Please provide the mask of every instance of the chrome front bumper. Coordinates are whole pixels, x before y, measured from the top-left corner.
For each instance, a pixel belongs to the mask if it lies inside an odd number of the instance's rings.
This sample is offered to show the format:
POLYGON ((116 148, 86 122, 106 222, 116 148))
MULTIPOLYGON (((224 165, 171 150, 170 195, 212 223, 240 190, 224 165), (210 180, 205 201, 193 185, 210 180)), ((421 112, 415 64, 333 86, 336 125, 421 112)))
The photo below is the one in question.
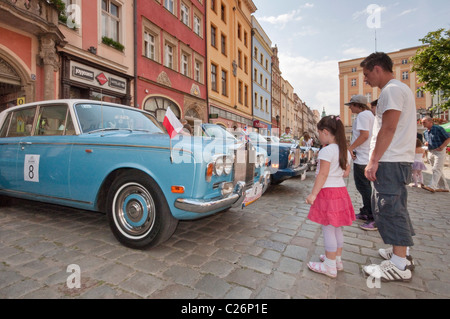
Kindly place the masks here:
MULTIPOLYGON (((175 207, 179 209, 195 213, 203 214, 231 207, 242 207, 245 202, 246 198, 252 196, 252 202, 256 200, 254 194, 254 187, 245 190, 246 183, 242 181, 238 181, 234 187, 233 191, 229 194, 221 198, 208 200, 200 199, 178 198, 175 202, 175 207)), ((259 183, 264 191, 270 180, 270 174, 267 170, 260 178, 259 183)), ((250 205, 249 203, 244 206, 250 205)))

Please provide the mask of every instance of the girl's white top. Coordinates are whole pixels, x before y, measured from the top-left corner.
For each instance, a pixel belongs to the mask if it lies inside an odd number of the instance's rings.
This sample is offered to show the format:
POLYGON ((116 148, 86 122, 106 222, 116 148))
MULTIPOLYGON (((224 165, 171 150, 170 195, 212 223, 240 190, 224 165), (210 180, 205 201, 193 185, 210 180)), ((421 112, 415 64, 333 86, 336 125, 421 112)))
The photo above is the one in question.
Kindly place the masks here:
MULTIPOLYGON (((346 185, 343 177, 345 170, 342 169, 339 164, 339 148, 337 144, 330 144, 322 148, 319 152, 318 157, 319 163, 316 172, 316 176, 320 169, 320 160, 324 160, 330 163, 330 170, 326 181, 323 188, 336 187, 345 187, 346 185)), ((351 163, 351 157, 350 152, 347 152, 347 164, 350 165, 351 163)))

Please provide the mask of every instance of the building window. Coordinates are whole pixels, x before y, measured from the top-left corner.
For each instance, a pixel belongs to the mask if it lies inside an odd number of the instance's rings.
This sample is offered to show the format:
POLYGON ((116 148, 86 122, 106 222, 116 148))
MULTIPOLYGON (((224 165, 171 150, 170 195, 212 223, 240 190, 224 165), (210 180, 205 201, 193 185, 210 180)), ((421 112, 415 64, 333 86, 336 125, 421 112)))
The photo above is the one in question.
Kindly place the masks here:
POLYGON ((241 31, 242 27, 241 24, 238 23, 238 27, 237 34, 239 40, 241 40, 242 35, 241 34, 242 32, 241 31))
POLYGON ((352 87, 356 87, 357 83, 357 80, 356 79, 352 79, 351 81, 351 85, 352 87))
POLYGON ((402 73, 402 78, 403 80, 407 80, 409 77, 409 72, 407 71, 403 72, 402 73))
POLYGON ((199 36, 203 35, 202 34, 201 29, 201 19, 196 15, 194 15, 194 32, 199 36))
POLYGON ((353 67, 351 71, 353 73, 357 72, 357 68, 355 67, 353 67))
POLYGON ((173 69, 173 52, 174 50, 172 46, 168 44, 165 44, 165 56, 164 65, 169 68, 173 69))
POLYGON ((254 94, 254 105, 255 103, 254 107, 257 108, 258 108, 258 94, 256 91, 254 94))
POLYGON ((226 36, 223 34, 221 34, 221 50, 222 54, 226 55, 226 36))
POLYGON ((241 70, 242 68, 242 51, 238 49, 238 66, 241 70))
POLYGON ((402 59, 402 64, 408 64, 408 59, 402 59))
POLYGON ((244 55, 244 71, 247 75, 248 73, 248 59, 246 55, 244 55))
POLYGON ((242 100, 243 94, 243 82, 240 80, 239 79, 238 86, 238 101, 241 105, 243 100, 243 98, 242 100))
POLYGON ((180 119, 181 112, 178 106, 172 101, 166 98, 158 96, 153 96, 155 97, 151 97, 144 102, 144 110, 145 110, 153 114, 161 124, 163 122, 166 112, 169 107, 172 110, 176 117, 180 119))
POLYGON ((144 52, 145 56, 153 60, 155 60, 155 51, 156 53, 155 46, 155 37, 151 34, 147 32, 144 32, 144 52))
POLYGON ((216 12, 216 0, 211 0, 211 10, 215 12, 216 12))
POLYGON ((181 73, 186 76, 189 76, 189 58, 187 54, 183 53, 181 55, 181 73))
POLYGON ((227 96, 227 72, 224 70, 222 70, 222 94, 223 96, 227 96))
POLYGON ((175 10, 174 5, 174 0, 164 0, 164 7, 173 14, 174 14, 175 10))
POLYGON ((211 25, 211 45, 216 48, 217 48, 216 38, 217 34, 216 36, 217 31, 216 27, 215 27, 211 25))
POLYGON ((221 7, 221 17, 222 21, 226 23, 226 8, 224 4, 222 2, 221 7))
POLYGON ((197 60, 195 61, 194 72, 194 80, 201 83, 202 81, 202 71, 201 73, 202 67, 202 63, 197 60))
POLYGON ((244 105, 248 107, 248 86, 246 85, 244 85, 244 105))
POLYGON ((217 66, 213 64, 211 64, 211 88, 212 90, 217 92, 217 66))
POLYGON ((115 41, 120 42, 119 36, 120 32, 120 7, 116 4, 111 1, 107 0, 102 0, 102 36, 110 38, 115 41))
POLYGON ((419 88, 416 89, 418 90, 417 93, 416 97, 419 98, 423 98, 424 96, 424 95, 423 91, 419 90, 419 88))
POLYGON ((247 48, 248 46, 248 41, 247 40, 248 36, 247 31, 244 31, 244 44, 247 48))
POLYGON ((190 26, 189 19, 189 7, 188 7, 183 3, 181 3, 181 20, 185 25, 190 26))

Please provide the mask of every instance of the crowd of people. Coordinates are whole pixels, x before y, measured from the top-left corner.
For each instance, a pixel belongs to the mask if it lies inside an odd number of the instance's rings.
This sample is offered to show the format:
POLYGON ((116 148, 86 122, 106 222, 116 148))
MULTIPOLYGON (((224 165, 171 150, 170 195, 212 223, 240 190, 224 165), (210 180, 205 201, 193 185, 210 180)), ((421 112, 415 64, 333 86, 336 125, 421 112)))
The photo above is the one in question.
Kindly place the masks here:
POLYGON ((322 225, 325 250, 325 254, 319 256, 320 262, 309 262, 308 266, 312 271, 336 278, 338 271, 343 271, 342 253, 344 241, 342 227, 351 225, 354 220, 359 219, 365 222, 359 227, 371 231, 378 231, 384 243, 391 247, 378 249, 379 255, 385 260, 380 264, 365 265, 362 270, 368 275, 386 281, 411 281, 414 263, 409 251, 413 244, 414 230, 407 207, 408 186, 413 179, 415 185, 431 192, 449 192, 449 187, 443 174, 443 170, 446 148, 450 141, 450 136, 442 127, 435 125, 430 117, 426 117, 421 120, 425 129, 423 142, 418 138, 415 99, 412 90, 400 81, 395 79, 393 73, 393 62, 387 54, 378 52, 370 55, 361 63, 366 83, 381 90, 378 100, 371 103, 371 108, 367 104, 367 97, 360 95, 353 96, 347 105, 356 116, 352 128, 352 138, 349 146, 346 141, 344 125, 338 116, 327 116, 322 118, 317 125, 321 147, 318 157, 319 162, 313 187, 305 202, 311 205, 308 218, 313 221, 322 225), (356 215, 344 181, 350 173, 352 160, 355 185, 362 198, 363 205, 356 215), (432 176, 430 185, 424 185, 422 171, 426 168, 423 162, 425 151, 423 144, 428 149, 432 166, 432 176))

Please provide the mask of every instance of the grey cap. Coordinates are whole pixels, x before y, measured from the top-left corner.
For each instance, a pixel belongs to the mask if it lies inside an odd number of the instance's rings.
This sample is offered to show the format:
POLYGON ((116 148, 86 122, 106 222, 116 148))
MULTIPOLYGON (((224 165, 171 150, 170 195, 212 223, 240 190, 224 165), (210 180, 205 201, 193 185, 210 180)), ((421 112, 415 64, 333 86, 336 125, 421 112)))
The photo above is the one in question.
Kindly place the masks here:
POLYGON ((349 103, 345 103, 345 105, 349 105, 354 103, 359 104, 367 105, 367 97, 362 95, 356 95, 351 98, 349 103))

